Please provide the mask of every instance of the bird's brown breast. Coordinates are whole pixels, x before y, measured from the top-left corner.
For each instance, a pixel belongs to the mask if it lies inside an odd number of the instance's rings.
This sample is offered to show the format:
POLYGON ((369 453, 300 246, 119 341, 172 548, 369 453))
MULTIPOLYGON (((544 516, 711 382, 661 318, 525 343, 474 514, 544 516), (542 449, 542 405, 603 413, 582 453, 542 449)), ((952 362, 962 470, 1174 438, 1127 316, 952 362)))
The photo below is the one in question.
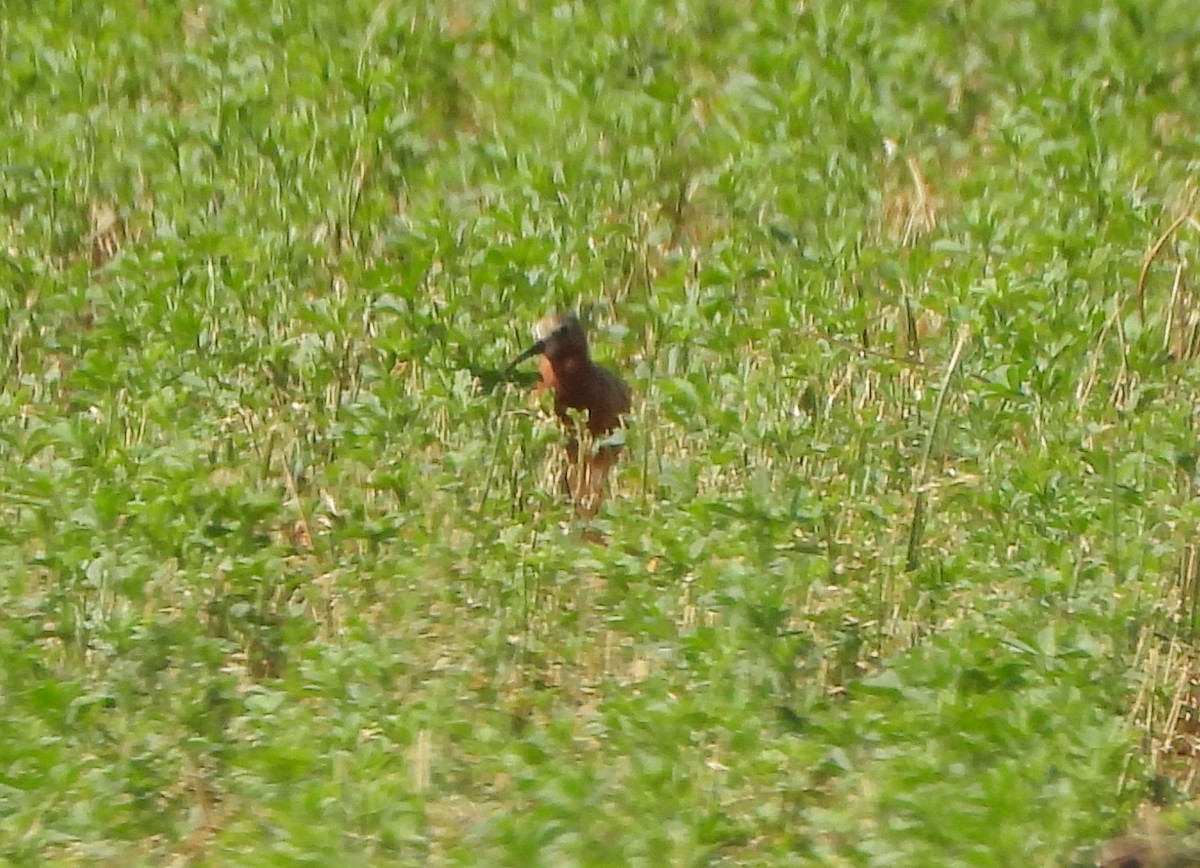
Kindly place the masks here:
POLYGON ((543 357, 541 368, 543 387, 555 391, 555 409, 562 422, 567 425, 570 421, 569 411, 587 412, 587 428, 592 435, 608 434, 621 425, 620 416, 630 410, 630 395, 627 386, 612 372, 586 359, 571 358, 552 361, 543 357))

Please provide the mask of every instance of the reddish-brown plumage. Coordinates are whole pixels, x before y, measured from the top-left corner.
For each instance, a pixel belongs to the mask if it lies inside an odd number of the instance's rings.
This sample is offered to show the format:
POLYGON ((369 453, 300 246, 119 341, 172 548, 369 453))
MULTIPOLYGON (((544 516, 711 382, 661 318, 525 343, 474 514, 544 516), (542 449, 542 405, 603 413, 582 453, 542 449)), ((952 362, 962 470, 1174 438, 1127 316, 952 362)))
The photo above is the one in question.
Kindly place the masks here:
MULTIPOLYGON (((520 356, 513 364, 533 355, 542 354, 539 364, 541 380, 535 390, 538 395, 549 388, 555 395, 555 411, 560 421, 571 433, 567 446, 568 459, 577 465, 579 445, 571 415, 573 410, 586 417, 586 428, 592 440, 599 441, 622 425, 622 416, 631 409, 630 393, 624 382, 614 373, 591 360, 586 336, 577 318, 571 315, 553 314, 542 319, 535 328, 537 342, 520 356)), ((607 473, 616 460, 620 450, 620 443, 596 442, 585 457, 581 470, 567 484, 582 512, 591 513, 598 507, 607 473)))

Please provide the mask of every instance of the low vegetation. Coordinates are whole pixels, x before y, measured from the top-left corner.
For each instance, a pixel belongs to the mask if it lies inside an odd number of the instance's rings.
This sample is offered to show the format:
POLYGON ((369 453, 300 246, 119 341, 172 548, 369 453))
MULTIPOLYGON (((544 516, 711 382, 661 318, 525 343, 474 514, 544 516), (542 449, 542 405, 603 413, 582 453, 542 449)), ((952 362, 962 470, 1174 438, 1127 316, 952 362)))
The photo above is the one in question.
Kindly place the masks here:
POLYGON ((1196 195, 1200 37, 1193 3, 711 3, 315 2, 71 3, 12 4, 0 16, 0 97, 9 118, 0 133, 0 857, 13 864, 1087 865, 1154 804, 1184 829, 1197 774, 1196 641, 1200 615, 1195 409, 1200 403, 1196 195), (577 521, 558 493, 562 432, 504 364, 529 342, 529 325, 555 307, 581 310, 600 360, 620 370, 636 392, 625 457, 601 514, 577 521))

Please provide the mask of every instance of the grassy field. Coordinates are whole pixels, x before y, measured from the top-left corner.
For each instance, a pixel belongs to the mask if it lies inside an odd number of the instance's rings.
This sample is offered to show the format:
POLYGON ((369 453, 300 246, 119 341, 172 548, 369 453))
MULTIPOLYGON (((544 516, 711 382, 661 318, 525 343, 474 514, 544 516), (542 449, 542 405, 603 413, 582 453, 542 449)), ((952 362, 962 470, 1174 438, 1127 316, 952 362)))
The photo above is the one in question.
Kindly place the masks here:
POLYGON ((10 864, 893 865, 1087 865, 1149 805, 1186 817, 1200 767, 1200 510, 1196 477, 1200 334, 1196 176, 1200 160, 1200 30, 1193 2, 632 2, 48 2, 6 4, 0 18, 0 421, 0 859, 10 864), (585 524, 557 494, 562 434, 528 393, 534 366, 502 376, 538 316, 557 307, 583 311, 599 358, 622 372, 636 392, 626 455, 603 513, 585 524))

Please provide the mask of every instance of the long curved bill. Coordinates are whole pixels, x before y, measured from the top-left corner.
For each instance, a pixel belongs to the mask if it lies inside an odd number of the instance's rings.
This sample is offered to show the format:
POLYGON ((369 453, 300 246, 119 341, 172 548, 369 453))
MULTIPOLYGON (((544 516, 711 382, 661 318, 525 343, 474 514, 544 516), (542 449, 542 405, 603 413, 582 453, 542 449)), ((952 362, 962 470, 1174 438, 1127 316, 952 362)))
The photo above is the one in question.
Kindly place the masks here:
POLYGON ((544 352, 546 348, 546 340, 539 340, 534 344, 523 352, 510 363, 506 371, 510 371, 523 361, 529 358, 540 354, 544 352))

